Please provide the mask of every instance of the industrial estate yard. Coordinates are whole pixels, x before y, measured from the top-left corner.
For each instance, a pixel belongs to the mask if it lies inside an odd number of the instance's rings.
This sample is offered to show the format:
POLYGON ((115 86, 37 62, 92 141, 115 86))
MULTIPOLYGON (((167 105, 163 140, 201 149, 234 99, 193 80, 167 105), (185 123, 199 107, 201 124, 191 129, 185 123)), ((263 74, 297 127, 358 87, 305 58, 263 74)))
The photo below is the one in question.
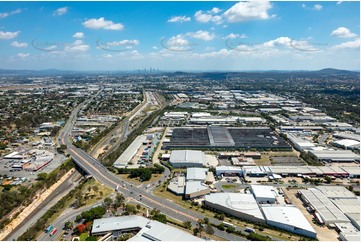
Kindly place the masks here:
MULTIPOLYGON (((60 234, 50 239, 70 239, 91 236, 97 239, 115 239, 126 235, 138 240, 150 233, 156 238, 164 239, 157 229, 171 232, 180 236, 191 228, 194 233, 188 238, 196 240, 207 238, 199 232, 200 223, 209 227, 206 232, 214 239, 221 240, 257 239, 262 240, 353 240, 359 238, 359 181, 360 177, 359 154, 359 128, 338 121, 306 103, 261 91, 248 92, 239 90, 207 91, 203 94, 178 92, 170 94, 147 90, 139 93, 136 83, 121 86, 114 84, 91 84, 86 90, 81 86, 76 93, 88 93, 89 99, 84 101, 69 116, 68 120, 49 120, 39 124, 35 122, 26 137, 16 139, 17 143, 9 143, 2 153, 0 169, 2 188, 15 192, 19 189, 28 189, 41 183, 65 167, 70 166, 68 157, 72 157, 78 171, 86 175, 87 183, 94 184, 93 174, 87 171, 97 165, 104 175, 96 178, 100 183, 89 187, 86 194, 71 198, 73 208, 63 207, 60 218, 45 223, 65 226, 60 234), (105 213, 88 228, 91 235, 79 233, 76 228, 71 234, 65 227, 71 224, 77 228, 87 223, 74 217, 64 220, 67 216, 62 211, 92 211, 91 204, 105 208, 105 213), (183 105, 198 102, 206 96, 208 105, 229 105, 218 112, 205 106, 201 111, 186 105, 186 110, 178 110, 183 105), (135 231, 118 224, 118 219, 137 223, 135 231), (89 168, 76 160, 79 155, 89 160, 89 168), (106 224, 115 233, 109 234, 96 223, 106 224), (154 229, 145 232, 145 224, 154 223, 154 229), (247 116, 237 113, 237 109, 247 109, 247 116), (151 221, 156 220, 165 222, 164 215, 169 225, 162 225, 151 221), (122 102, 112 108, 107 107, 113 102, 122 102), (172 227, 164 227, 172 225, 182 228, 183 233, 172 227), (108 178, 114 179, 116 185, 109 185, 108 178), (103 189, 104 184, 112 189, 113 193, 103 189), (148 202, 160 201, 160 207, 148 202), (341 144, 352 143, 352 148, 341 144), (134 214, 142 217, 125 217, 134 214), (107 104, 101 97, 107 97, 107 104), (170 105, 165 105, 165 98, 170 105), (142 216, 148 217, 143 222, 142 216)), ((21 238, 48 238, 46 232, 34 230, 36 234, 25 230, 21 238)), ((4 238, 14 238, 11 232, 5 231, 4 238)), ((12 89, 18 91, 33 93, 28 89, 12 89)), ((67 95, 65 84, 63 95, 67 95)), ((75 87, 72 83, 72 94, 75 87)), ((13 95, 4 91, 5 95, 13 95)))

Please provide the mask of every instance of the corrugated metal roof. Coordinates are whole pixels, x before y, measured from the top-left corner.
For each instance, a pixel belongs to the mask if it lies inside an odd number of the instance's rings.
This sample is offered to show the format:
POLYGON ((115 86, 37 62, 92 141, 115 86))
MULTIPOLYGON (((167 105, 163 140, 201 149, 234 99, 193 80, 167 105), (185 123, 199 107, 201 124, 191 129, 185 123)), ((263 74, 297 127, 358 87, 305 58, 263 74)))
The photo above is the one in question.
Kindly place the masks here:
POLYGON ((299 209, 293 206, 262 206, 261 208, 265 216, 267 221, 271 221, 288 225, 308 231, 315 233, 317 232, 314 229, 299 209))

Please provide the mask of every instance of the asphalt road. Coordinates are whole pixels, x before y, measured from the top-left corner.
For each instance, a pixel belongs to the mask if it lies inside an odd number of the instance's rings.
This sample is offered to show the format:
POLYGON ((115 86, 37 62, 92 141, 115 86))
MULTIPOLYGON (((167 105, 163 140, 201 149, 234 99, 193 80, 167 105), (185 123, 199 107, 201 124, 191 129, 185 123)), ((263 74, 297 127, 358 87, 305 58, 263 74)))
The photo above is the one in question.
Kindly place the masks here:
MULTIPOLYGON (((118 191, 122 192, 125 197, 132 197, 140 201, 149 207, 159 209, 160 211, 168 216, 180 221, 184 221, 188 220, 192 222, 193 225, 196 225, 196 220, 205 218, 200 214, 186 209, 174 203, 174 202, 159 198, 150 193, 147 193, 145 188, 141 187, 139 188, 121 179, 110 172, 102 164, 85 152, 77 148, 71 143, 70 138, 71 131, 81 105, 79 105, 71 114, 68 121, 60 133, 59 144, 63 144, 67 145, 67 151, 71 156, 76 164, 80 166, 85 171, 99 181, 100 183, 113 189, 119 187, 118 191)), ((221 222, 213 218, 209 218, 211 223, 219 224, 221 222)), ((237 236, 238 240, 242 240, 243 239, 237 236)))
POLYGON ((15 240, 20 236, 40 218, 58 201, 70 191, 76 187, 82 175, 76 171, 68 177, 64 183, 63 183, 48 196, 45 200, 41 202, 39 206, 24 220, 4 239, 8 241, 15 240))
MULTIPOLYGON (((52 237, 50 237, 48 233, 43 232, 38 238, 37 240, 40 241, 57 241, 58 239, 59 234, 63 229, 66 221, 74 221, 77 215, 83 212, 84 211, 88 210, 95 206, 103 204, 102 203, 102 201, 91 205, 77 209, 68 208, 70 209, 68 209, 59 217, 52 223, 53 227, 58 229, 57 233, 52 237)), ((71 230, 70 233, 72 232, 71 230)))

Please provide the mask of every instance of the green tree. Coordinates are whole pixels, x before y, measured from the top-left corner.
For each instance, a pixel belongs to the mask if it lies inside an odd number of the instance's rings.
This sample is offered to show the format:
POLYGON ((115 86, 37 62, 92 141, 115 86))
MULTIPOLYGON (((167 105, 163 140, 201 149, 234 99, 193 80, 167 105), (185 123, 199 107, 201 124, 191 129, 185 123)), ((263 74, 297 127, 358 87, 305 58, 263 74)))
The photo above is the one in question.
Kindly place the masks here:
POLYGON ((199 233, 200 237, 202 237, 202 232, 204 231, 204 227, 203 220, 202 219, 198 219, 197 222, 197 226, 199 233))
POLYGON ((113 201, 110 197, 106 197, 104 200, 104 205, 108 210, 110 208, 113 202, 113 201))
POLYGON ((125 210, 128 214, 133 215, 131 214, 136 214, 137 212, 137 210, 135 206, 128 204, 125 206, 125 210))
POLYGON ((46 180, 48 176, 48 174, 44 172, 43 173, 39 173, 37 176, 37 180, 46 180))
POLYGON ((207 234, 211 236, 212 235, 215 233, 213 226, 209 224, 207 224, 205 231, 207 234))
POLYGON ((97 238, 95 236, 91 235, 89 236, 84 240, 89 241, 97 241, 97 238))
POLYGON ((206 216, 203 220, 203 223, 207 225, 209 224, 209 220, 206 216))
POLYGON ((157 213, 153 215, 152 218, 153 219, 163 223, 167 223, 167 220, 166 215, 165 215, 161 213, 157 213))
POLYGON ((73 223, 70 221, 66 221, 68 222, 65 222, 64 228, 65 230, 69 230, 73 229, 73 223))
POLYGON ((331 183, 332 179, 330 176, 325 176, 327 177, 324 177, 325 182, 327 183, 331 183))
POLYGON ((83 216, 79 214, 78 216, 77 214, 75 221, 79 223, 83 218, 83 216))
POLYGON ((123 205, 123 204, 125 200, 124 196, 122 195, 124 194, 118 193, 117 193, 114 203, 114 207, 117 208, 123 205))
POLYGON ((226 232, 230 233, 234 233, 235 232, 235 228, 232 226, 228 226, 226 230, 226 232))
POLYGON ((87 211, 82 212, 81 214, 82 218, 86 221, 85 222, 93 221, 91 220, 102 218, 102 216, 106 213, 106 209, 104 207, 98 206, 96 207, 91 209, 87 211))
POLYGON ((185 228, 190 230, 192 228, 192 224, 191 221, 187 220, 188 221, 184 221, 183 224, 183 225, 185 228))
POLYGON ((217 226, 219 230, 224 231, 225 229, 225 227, 223 223, 222 223, 217 226))

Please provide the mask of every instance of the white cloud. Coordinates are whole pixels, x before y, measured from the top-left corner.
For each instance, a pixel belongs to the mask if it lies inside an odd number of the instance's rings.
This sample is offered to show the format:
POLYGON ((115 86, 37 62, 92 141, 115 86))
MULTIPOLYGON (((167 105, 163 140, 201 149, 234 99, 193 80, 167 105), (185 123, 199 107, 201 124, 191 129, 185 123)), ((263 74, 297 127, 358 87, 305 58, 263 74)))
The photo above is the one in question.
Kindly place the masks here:
POLYGON ((109 20, 105 20, 104 17, 102 17, 98 19, 93 18, 93 19, 86 20, 86 21, 82 23, 83 26, 87 28, 93 29, 97 29, 114 30, 122 30, 124 27, 124 25, 120 23, 113 23, 113 22, 109 20))
POLYGON ((303 3, 301 6, 303 7, 301 8, 307 8, 306 4, 303 3))
POLYGON ((360 39, 355 39, 357 40, 345 42, 338 45, 333 46, 334 49, 345 49, 356 48, 360 48, 360 39))
POLYGON ((187 40, 181 35, 177 35, 172 37, 168 40, 168 43, 173 45, 176 46, 187 46, 189 44, 188 40, 187 40))
POLYGON ((30 56, 30 54, 28 53, 18 53, 17 56, 23 58, 30 56))
POLYGON ((191 18, 186 16, 173 16, 175 17, 171 17, 167 22, 173 22, 171 23, 176 22, 187 22, 191 21, 191 18))
POLYGON ((78 46, 79 45, 83 45, 84 43, 84 41, 82 40, 75 40, 73 44, 73 45, 78 46))
POLYGON ((157 46, 153 46, 152 49, 157 50, 159 48, 157 46))
POLYGON ((269 16, 268 12, 272 7, 272 6, 269 1, 261 0, 254 0, 256 1, 243 2, 239 2, 234 5, 223 14, 223 15, 227 20, 229 22, 241 22, 260 19, 263 20, 268 19, 275 16, 275 15, 269 16))
POLYGON ((84 34, 83 32, 77 32, 71 37, 79 39, 83 39, 85 35, 84 34))
POLYGON ((339 37, 344 38, 352 38, 358 36, 354 33, 353 33, 348 29, 344 27, 340 27, 332 31, 331 36, 339 37))
POLYGON ((21 48, 28 47, 28 44, 26 43, 22 43, 15 41, 13 41, 10 45, 14 47, 21 48))
POLYGON ((279 37, 279 38, 265 42, 263 45, 267 47, 273 47, 278 45, 278 46, 282 45, 280 46, 289 46, 292 40, 288 37, 279 37))
POLYGON ((208 41, 212 40, 216 37, 215 36, 213 33, 210 33, 207 31, 200 30, 196 32, 190 32, 186 34, 188 36, 192 38, 208 41))
POLYGON ((75 40, 73 44, 65 46, 64 51, 67 52, 84 52, 88 51, 90 46, 86 44, 81 40, 75 40))
POLYGON ((59 8, 53 12, 53 15, 56 16, 61 16, 67 13, 68 11, 68 7, 61 7, 63 8, 59 8))
POLYGON ((165 39, 164 38, 161 42, 161 46, 166 49, 168 50, 175 51, 188 51, 192 49, 188 40, 181 34, 177 34, 179 35, 173 36, 167 40, 165 39))
POLYGON ((242 35, 238 34, 230 33, 230 34, 224 37, 223 39, 232 39, 239 38, 244 39, 242 38, 246 38, 248 37, 244 34, 240 34, 242 35))
POLYGON ((339 5, 344 1, 339 1, 338 0, 337 5, 339 5))
POLYGON ((14 10, 10 12, 6 12, 0 13, 0 19, 8 17, 12 15, 19 14, 22 12, 22 9, 17 9, 15 10, 14 10))
POLYGON ((44 50, 49 51, 53 51, 54 49, 54 51, 59 47, 56 45, 51 45, 51 46, 44 48, 44 50))
POLYGON ((19 35, 20 31, 12 32, 6 32, 0 31, 0 39, 11 39, 17 37, 19 35))
POLYGON ((206 23, 210 22, 214 22, 214 23, 218 24, 222 23, 222 17, 219 15, 214 15, 215 11, 214 13, 213 10, 205 12, 204 12, 201 10, 197 11, 194 16, 196 17, 194 18, 199 22, 206 23))
POLYGON ((222 10, 216 7, 214 7, 211 11, 212 13, 217 14, 222 11, 222 10))
POLYGON ((107 42, 106 45, 109 46, 132 46, 139 45, 139 40, 133 39, 135 40, 123 40, 119 41, 107 42))
POLYGON ((318 4, 315 4, 313 8, 315 10, 320 11, 322 9, 322 5, 318 4))

